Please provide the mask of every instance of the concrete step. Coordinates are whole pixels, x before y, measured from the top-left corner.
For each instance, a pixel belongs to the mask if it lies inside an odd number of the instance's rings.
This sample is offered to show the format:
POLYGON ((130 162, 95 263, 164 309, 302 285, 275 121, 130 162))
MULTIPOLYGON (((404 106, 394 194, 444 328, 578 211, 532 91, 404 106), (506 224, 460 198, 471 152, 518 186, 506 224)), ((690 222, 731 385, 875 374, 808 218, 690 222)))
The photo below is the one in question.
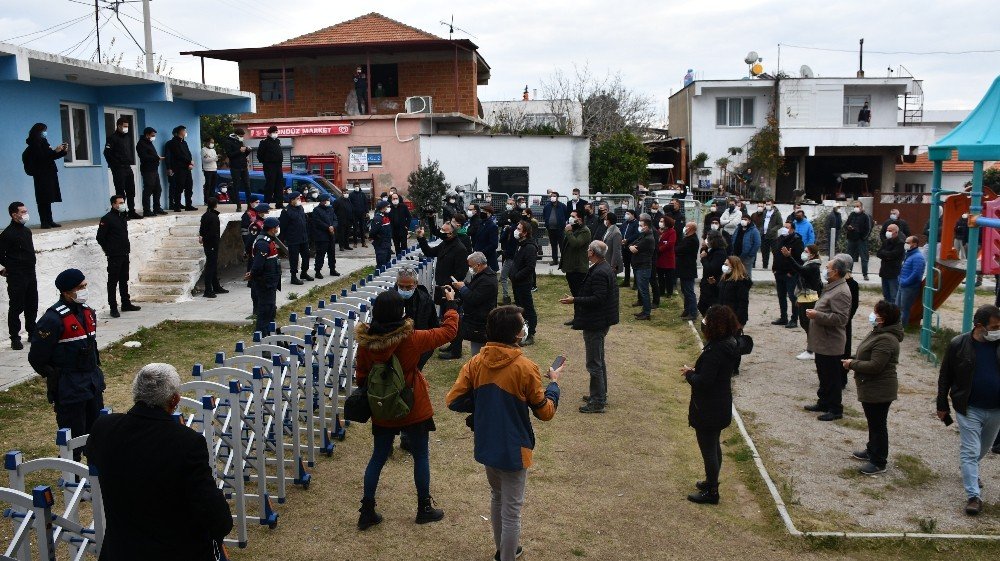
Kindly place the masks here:
POLYGON ((165 301, 175 301, 178 297, 186 295, 190 292, 190 288, 186 286, 178 284, 141 282, 130 286, 130 292, 134 291, 137 294, 156 296, 156 295, 171 296, 174 298, 165 301))
POLYGON ((165 248, 190 247, 201 247, 198 241, 198 236, 191 237, 189 236, 177 236, 171 235, 163 239, 162 247, 165 248))
POLYGON ((186 224, 180 224, 171 227, 169 231, 170 236, 195 237, 198 237, 199 225, 195 224, 190 225, 186 224))
POLYGON ((200 271, 203 265, 204 259, 156 259, 148 261, 143 270, 154 271, 176 271, 185 272, 200 271))
POLYGON ((160 247, 155 250, 153 256, 154 260, 196 260, 200 258, 204 258, 204 249, 195 241, 194 245, 189 247, 160 247))
POLYGON ((175 303, 182 297, 179 295, 171 295, 140 292, 136 291, 134 287, 130 289, 132 301, 142 303, 175 303))
POLYGON ((186 285, 195 281, 200 274, 200 270, 190 271, 169 271, 145 269, 139 272, 138 278, 141 282, 186 285))

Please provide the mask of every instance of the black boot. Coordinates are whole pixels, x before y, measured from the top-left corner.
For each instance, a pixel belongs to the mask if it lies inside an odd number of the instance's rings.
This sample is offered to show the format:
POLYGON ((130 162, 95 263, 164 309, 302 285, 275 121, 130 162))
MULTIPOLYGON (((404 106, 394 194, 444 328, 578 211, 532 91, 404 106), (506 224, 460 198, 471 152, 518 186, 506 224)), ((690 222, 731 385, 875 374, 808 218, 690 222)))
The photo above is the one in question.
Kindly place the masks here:
POLYGON ((375 499, 362 499, 359 511, 358 529, 362 531, 367 529, 372 526, 379 524, 382 520, 382 516, 375 511, 376 503, 375 499))
POLYGON ((699 504, 711 504, 715 505, 719 503, 718 485, 710 486, 705 483, 705 489, 695 493, 689 494, 687 498, 691 502, 699 504))
POLYGON ((443 510, 435 508, 432 497, 428 496, 423 498, 418 499, 418 509, 415 522, 418 524, 423 524, 442 520, 444 516, 443 510))

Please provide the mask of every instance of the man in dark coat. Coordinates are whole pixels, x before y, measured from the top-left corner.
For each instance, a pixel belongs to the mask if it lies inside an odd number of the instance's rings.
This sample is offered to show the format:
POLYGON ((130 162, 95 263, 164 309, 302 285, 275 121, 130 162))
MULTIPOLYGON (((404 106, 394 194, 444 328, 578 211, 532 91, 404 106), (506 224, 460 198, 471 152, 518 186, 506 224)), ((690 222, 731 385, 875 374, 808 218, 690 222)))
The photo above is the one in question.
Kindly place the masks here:
POLYGON ((534 283, 539 250, 532 235, 532 224, 526 219, 518 223, 514 232, 514 239, 518 241, 519 246, 513 258, 509 276, 515 304, 524 310, 524 318, 528 324, 528 336, 519 342, 522 347, 534 344, 534 337, 537 327, 537 313, 533 303, 532 288, 534 283))
POLYGON ((493 215, 493 206, 487 205, 482 208, 480 215, 481 221, 477 230, 474 235, 469 231, 472 238, 473 250, 481 252, 486 256, 488 266, 495 271, 499 271, 499 265, 497 261, 497 248, 499 244, 499 229, 493 215))
POLYGON ((575 211, 583 218, 585 207, 590 203, 581 197, 580 188, 573 188, 571 192, 572 196, 570 202, 567 206, 570 212, 575 211))
POLYGON ((879 273, 881 279, 883 297, 890 302, 895 302, 899 287, 899 278, 906 251, 904 241, 900 236, 899 226, 894 224, 887 228, 877 255, 881 262, 879 273))
POLYGON ((214 549, 232 529, 233 521, 228 503, 212 474, 206 442, 201 434, 179 423, 171 416, 180 400, 180 378, 173 366, 161 363, 145 365, 137 374, 133 389, 134 406, 126 413, 101 416, 93 425, 86 446, 89 465, 100 474, 106 528, 100 558, 107 561, 133 559, 160 561, 183 559, 194 561, 216 560, 214 549), (156 534, 150 534, 150 528, 157 528, 156 534))
POLYGON ((472 279, 467 283, 460 281, 451 283, 461 300, 462 315, 458 335, 460 339, 470 341, 472 355, 478 354, 486 342, 486 321, 489 314, 497 305, 499 286, 497 272, 490 268, 485 255, 478 251, 469 255, 467 259, 468 266, 473 273, 472 279))
MULTIPOLYGON (((248 166, 248 158, 253 150, 244 144, 245 130, 237 127, 225 140, 222 147, 225 151, 229 164, 233 191, 237 201, 237 211, 241 210, 239 195, 241 191, 245 191, 245 200, 250 204, 251 195, 248 166)), ((278 209, 283 207, 283 200, 279 197, 272 200, 278 209)))
MULTIPOLYGON (((424 236, 425 232, 421 226, 416 232, 418 244, 426 257, 437 258, 435 270, 435 292, 434 297, 435 303, 441 306, 441 318, 447 309, 442 287, 448 286, 453 282, 465 278, 469 270, 468 259, 469 253, 465 246, 454 233, 454 228, 452 222, 445 222, 440 229, 442 241, 434 247, 430 246, 424 236)), ((456 357, 461 356, 461 337, 457 335, 445 352, 456 357)))
MULTIPOLYGON (((96 337, 97 321, 95 311, 85 304, 88 297, 87 282, 83 273, 76 269, 67 269, 56 276, 55 283, 61 298, 42 315, 32 336, 28 359, 32 369, 46 380, 48 402, 54 404, 58 428, 69 428, 74 436, 87 435, 103 406, 104 376, 101 369, 96 337)), ((74 452, 74 459, 80 461, 82 448, 74 452)))
POLYGON ((8 324, 12 350, 20 350, 24 348, 20 335, 21 326, 20 315, 24 315, 27 334, 29 341, 35 329, 38 301, 36 266, 36 259, 31 231, 26 225, 29 213, 23 203, 16 201, 8 207, 11 223, 0 234, 0 275, 6 278, 9 301, 8 316, 8 324))
POLYGON ((798 307, 796 302, 795 291, 798 284, 798 269, 790 261, 794 261, 802 265, 801 254, 804 248, 802 237, 794 229, 794 219, 790 214, 779 231, 779 235, 774 246, 772 268, 775 278, 777 295, 779 300, 780 316, 778 320, 772 321, 772 325, 798 326, 798 307), (791 302, 791 320, 788 319, 787 311, 788 302, 791 302), (786 258, 782 252, 782 248, 788 248, 790 255, 786 258))
POLYGON ((311 214, 312 238, 315 245, 315 254, 314 277, 318 279, 324 278, 321 272, 325 259, 329 264, 329 274, 335 277, 341 275, 336 269, 336 232, 339 225, 338 217, 330 204, 330 194, 322 194, 319 198, 319 205, 314 208, 311 214))
POLYGON ((558 200, 558 193, 550 192, 549 200, 543 207, 543 216, 542 225, 547 231, 552 253, 552 258, 551 265, 555 266, 559 264, 559 248, 562 242, 564 229, 569 219, 569 210, 566 204, 558 200))
POLYGON ((117 120, 115 131, 108 135, 103 154, 111 173, 116 195, 120 196, 127 201, 128 211, 128 217, 134 219, 143 218, 135 212, 135 183, 132 167, 135 163, 135 153, 134 144, 130 141, 133 137, 129 134, 130 128, 130 119, 123 116, 117 120))
POLYGON ((587 256, 591 266, 576 295, 563 298, 560 303, 574 305, 573 329, 582 330, 585 347, 586 361, 585 365, 590 376, 589 394, 584 397, 587 403, 578 409, 582 413, 603 413, 607 403, 607 367, 605 359, 605 340, 611 326, 619 323, 619 288, 616 281, 616 276, 605 258, 608 251, 607 245, 600 241, 594 241, 589 244, 587 256))
POLYGON ((159 170, 160 162, 165 159, 159 155, 154 144, 157 131, 151 127, 145 127, 143 135, 136 144, 136 150, 140 163, 140 175, 143 181, 142 198, 143 217, 150 217, 156 214, 166 214, 161 205, 161 199, 162 191, 159 170))
POLYGON ((202 245, 206 256, 206 263, 203 276, 205 290, 204 297, 209 298, 215 298, 218 293, 224 294, 230 292, 223 288, 217 273, 218 258, 221 236, 220 214, 217 210, 218 200, 211 196, 206 202, 208 210, 201 216, 199 231, 199 241, 202 245))
POLYGON ((354 224, 353 207, 351 202, 348 196, 339 196, 333 203, 333 208, 337 219, 338 225, 336 231, 336 239, 342 251, 354 250, 350 244, 352 228, 354 224))
POLYGON ((862 269, 863 278, 868 281, 868 263, 869 259, 868 240, 873 224, 871 217, 865 212, 860 201, 854 201, 852 210, 844 224, 847 240, 847 252, 856 263, 860 257, 862 269))
POLYGON ((697 316, 697 300, 695 292, 695 282, 698 276, 697 265, 700 248, 697 232, 696 222, 689 222, 684 227, 683 234, 677 244, 675 252, 676 258, 676 274, 680 282, 681 291, 683 298, 683 312, 681 316, 681 320, 694 320, 697 316))
POLYGON ((390 209, 389 214, 392 227, 392 237, 395 253, 399 254, 405 249, 409 230, 412 219, 409 209, 399 194, 393 191, 390 198, 390 209))
POLYGON ((181 199, 182 193, 186 202, 182 210, 196 210, 192 203, 193 191, 193 184, 192 171, 194 166, 191 152, 186 142, 187 130, 185 126, 177 126, 173 131, 173 137, 164 145, 167 171, 168 175, 171 179, 170 188, 170 199, 171 209, 177 212, 181 212, 181 199))
POLYGON ((256 318, 255 330, 265 335, 269 334, 270 324, 274 321, 277 309, 276 302, 276 292, 281 289, 281 268, 275 235, 280 225, 279 219, 275 217, 267 217, 263 223, 263 230, 257 237, 254 243, 251 266, 245 278, 251 282, 251 290, 256 318))
POLYGON ((652 307, 652 300, 650 290, 650 284, 652 273, 653 261, 658 235, 654 235, 652 225, 648 215, 644 215, 640 220, 638 235, 633 242, 627 244, 626 251, 632 254, 632 264, 638 289, 639 298, 636 304, 642 307, 642 311, 634 315, 637 320, 649 320, 652 307))
POLYGON ((97 232, 96 239, 107 257, 107 271, 108 275, 107 290, 111 316, 116 318, 120 316, 119 310, 116 299, 116 289, 121 295, 121 311, 140 311, 140 307, 132 304, 128 290, 130 242, 128 235, 126 208, 122 197, 118 195, 113 195, 110 200, 112 207, 110 211, 102 217, 97 232))
POLYGON ((290 265, 291 281, 292 285, 301 285, 305 281, 315 280, 308 274, 309 266, 309 239, 308 222, 299 197, 293 197, 282 211, 279 217, 280 225, 280 233, 279 238, 288 249, 288 254, 290 265), (299 264, 301 258, 301 274, 299 274, 299 264))
POLYGON ((41 226, 43 229, 54 228, 61 226, 52 219, 51 203, 62 202, 58 176, 58 171, 55 160, 65 157, 68 152, 68 145, 64 143, 58 145, 55 149, 51 148, 47 138, 47 126, 43 123, 36 123, 30 130, 26 141, 27 147, 22 155, 25 171, 32 177, 41 226))
POLYGON ((348 196, 352 206, 354 221, 354 226, 352 230, 354 237, 355 245, 360 241, 363 247, 367 247, 367 240, 368 230, 367 217, 370 207, 370 202, 368 196, 364 193, 360 184, 355 183, 353 189, 348 196))
POLYGON ((376 210, 369 225, 368 235, 371 239, 376 259, 376 266, 380 267, 389 263, 392 258, 392 249, 393 235, 391 219, 389 212, 390 203, 385 200, 380 200, 376 205, 376 210))
POLYGON ((270 197, 275 201, 281 201, 285 185, 282 170, 284 157, 280 141, 278 137, 278 127, 273 125, 268 128, 268 136, 260 141, 257 151, 257 158, 262 164, 265 181, 264 192, 265 197, 270 197))

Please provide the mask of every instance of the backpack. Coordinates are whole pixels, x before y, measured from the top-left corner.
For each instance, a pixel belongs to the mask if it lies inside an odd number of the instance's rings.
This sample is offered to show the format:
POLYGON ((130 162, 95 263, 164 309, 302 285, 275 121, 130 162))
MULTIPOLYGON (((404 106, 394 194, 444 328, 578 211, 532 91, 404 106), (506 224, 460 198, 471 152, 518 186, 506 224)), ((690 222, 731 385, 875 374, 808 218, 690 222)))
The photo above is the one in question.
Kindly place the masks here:
POLYGON ((402 418, 409 414, 413 405, 414 397, 413 389, 406 385, 402 367, 397 357, 393 355, 390 361, 375 364, 370 371, 366 380, 368 400, 373 420, 390 421, 402 418))
POLYGON ((29 176, 33 176, 33 171, 30 157, 29 152, 31 147, 27 147, 22 153, 22 162, 25 174, 29 176))

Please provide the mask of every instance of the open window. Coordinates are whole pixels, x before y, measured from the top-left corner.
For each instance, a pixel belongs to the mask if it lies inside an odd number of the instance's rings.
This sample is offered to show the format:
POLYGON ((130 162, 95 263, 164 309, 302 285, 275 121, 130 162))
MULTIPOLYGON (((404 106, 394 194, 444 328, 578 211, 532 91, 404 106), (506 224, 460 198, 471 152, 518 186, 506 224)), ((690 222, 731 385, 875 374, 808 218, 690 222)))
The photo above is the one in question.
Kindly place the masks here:
POLYGON ((69 149, 64 159, 65 166, 80 165, 92 165, 91 157, 92 151, 89 124, 89 108, 85 105, 66 103, 60 103, 60 117, 62 133, 62 141, 68 145, 69 149))
POLYGON ((260 70, 260 100, 265 102, 270 101, 293 101, 295 98, 294 93, 294 74, 293 69, 277 70, 260 70))
POLYGON ((390 97, 398 97, 398 65, 394 63, 392 64, 377 64, 371 66, 371 76, 369 82, 373 98, 390 97))

